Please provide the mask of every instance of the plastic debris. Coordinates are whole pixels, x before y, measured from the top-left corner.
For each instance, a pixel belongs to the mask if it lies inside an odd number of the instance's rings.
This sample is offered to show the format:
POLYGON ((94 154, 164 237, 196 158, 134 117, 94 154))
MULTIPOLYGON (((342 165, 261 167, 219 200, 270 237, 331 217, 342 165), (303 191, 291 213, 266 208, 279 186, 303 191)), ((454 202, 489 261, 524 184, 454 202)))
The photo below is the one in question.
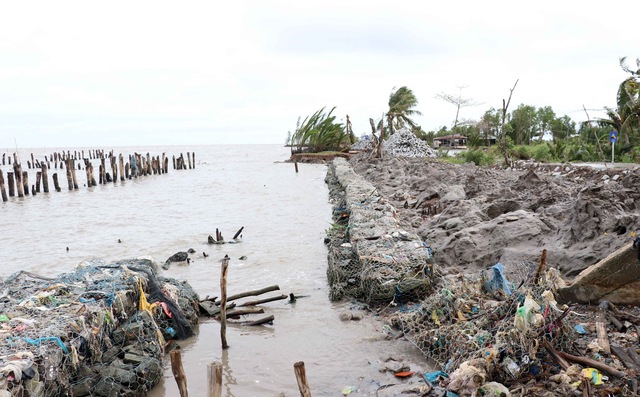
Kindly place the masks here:
POLYGON ((424 373, 425 378, 428 382, 433 383, 437 382, 438 378, 447 378, 448 376, 449 375, 444 372, 440 371, 436 371, 434 372, 430 372, 424 373))
POLYGON ((578 324, 577 323, 574 327, 575 330, 578 334, 583 335, 587 332, 586 331, 583 326, 584 325, 578 324))

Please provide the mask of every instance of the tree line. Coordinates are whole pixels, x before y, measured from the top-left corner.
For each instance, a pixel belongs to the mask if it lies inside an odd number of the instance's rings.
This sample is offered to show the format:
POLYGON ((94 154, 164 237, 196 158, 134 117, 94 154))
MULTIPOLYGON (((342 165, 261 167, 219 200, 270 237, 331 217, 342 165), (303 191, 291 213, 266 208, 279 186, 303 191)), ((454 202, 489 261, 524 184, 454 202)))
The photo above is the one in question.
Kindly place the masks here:
MULTIPOLYGON (((591 118, 588 110, 583 108, 588 120, 577 125, 568 115, 559 115, 549 106, 538 107, 522 103, 509 112, 509 103, 518 83, 511 89, 508 101, 504 100, 501 108, 490 107, 478 121, 459 119, 461 108, 479 105, 471 99, 462 97, 462 86, 458 95, 442 93, 435 96, 456 106, 456 116, 451 129, 445 126, 436 131, 425 132, 414 120, 414 116, 422 114, 417 110, 418 100, 410 88, 404 86, 391 91, 386 112, 378 120, 370 119, 371 133, 375 155, 380 155, 383 141, 400 128, 407 127, 418 137, 433 145, 434 138, 453 134, 464 135, 471 150, 486 149, 494 144, 493 153, 498 150, 507 167, 511 158, 537 157, 544 161, 603 161, 611 157, 608 153, 610 132, 616 131, 619 139, 614 155, 621 161, 640 162, 640 58, 636 60, 636 69, 628 66, 626 56, 620 60, 620 66, 629 76, 618 85, 615 108, 604 107, 605 117, 591 118)), ((287 143, 301 150, 317 151, 322 150, 344 150, 356 141, 347 115, 347 124, 337 123, 332 115, 333 109, 328 113, 324 113, 324 108, 311 116, 299 121, 295 133, 289 133, 287 143)))

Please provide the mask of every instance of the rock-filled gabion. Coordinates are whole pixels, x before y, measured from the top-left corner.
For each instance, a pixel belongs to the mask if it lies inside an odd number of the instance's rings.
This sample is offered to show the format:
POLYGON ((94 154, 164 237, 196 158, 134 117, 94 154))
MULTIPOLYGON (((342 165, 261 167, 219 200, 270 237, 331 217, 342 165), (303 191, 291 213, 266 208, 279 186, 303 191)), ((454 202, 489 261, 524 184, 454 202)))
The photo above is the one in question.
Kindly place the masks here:
MULTIPOLYGON (((401 157, 436 157, 436 152, 424 141, 415 136, 413 132, 407 128, 403 127, 397 131, 386 140, 383 145, 383 154, 388 156, 401 157)), ((358 142, 351 146, 352 150, 364 151, 373 149, 372 139, 366 134, 358 142)))
POLYGON ((155 276, 155 262, 144 259, 113 262, 95 261, 79 266, 74 272, 64 274, 54 279, 43 278, 28 272, 19 272, 0 282, 0 370, 0 396, 138 396, 143 395, 159 382, 163 374, 162 361, 169 339, 183 339, 194 334, 193 328, 197 323, 197 295, 187 283, 155 276))
POLYGON ((403 230, 395 218, 395 208, 380 196, 371 184, 355 173, 347 161, 341 158, 336 158, 330 164, 326 181, 330 186, 332 197, 337 204, 334 208, 335 225, 329 232, 327 242, 329 250, 327 275, 331 288, 331 300, 339 300, 347 296, 354 297, 368 303, 379 303, 400 302, 425 296, 430 293, 436 280, 433 266, 430 259, 430 249, 414 234, 403 230))

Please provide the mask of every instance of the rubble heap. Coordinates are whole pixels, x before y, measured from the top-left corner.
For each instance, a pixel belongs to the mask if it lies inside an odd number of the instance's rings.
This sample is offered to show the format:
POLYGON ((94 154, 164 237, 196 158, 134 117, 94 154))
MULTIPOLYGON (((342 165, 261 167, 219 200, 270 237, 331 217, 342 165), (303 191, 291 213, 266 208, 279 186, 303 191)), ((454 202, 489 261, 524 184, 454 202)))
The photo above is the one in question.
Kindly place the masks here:
POLYGON ((418 138, 411 130, 406 127, 403 127, 390 136, 384 144, 383 149, 384 154, 396 157, 436 157, 436 152, 424 141, 418 138))
POLYGON ((99 260, 79 266, 76 270, 53 279, 44 278, 27 272, 17 272, 0 283, 2 294, 0 301, 0 396, 140 396, 159 382, 163 374, 162 360, 168 339, 182 339, 193 335, 193 328, 197 323, 197 295, 186 282, 155 276, 155 262, 137 259, 107 263, 99 260))
MULTIPOLYGON (((410 129, 403 127, 390 136, 385 141, 383 145, 383 154, 388 156, 399 157, 436 157, 436 152, 424 141, 418 138, 410 129)), ((373 150, 373 143, 369 136, 363 136, 358 142, 351 146, 351 150, 364 151, 368 151, 373 150)))

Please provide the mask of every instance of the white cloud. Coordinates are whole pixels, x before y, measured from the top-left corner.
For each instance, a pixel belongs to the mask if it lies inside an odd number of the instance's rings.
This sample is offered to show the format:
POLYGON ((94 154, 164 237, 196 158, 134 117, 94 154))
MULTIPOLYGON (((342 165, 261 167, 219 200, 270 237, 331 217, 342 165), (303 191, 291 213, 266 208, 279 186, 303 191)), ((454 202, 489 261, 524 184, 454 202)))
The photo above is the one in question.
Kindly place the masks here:
POLYGON ((0 13, 0 147, 13 146, 14 137, 20 146, 128 145, 246 143, 283 143, 289 130, 295 128, 296 119, 323 107, 337 106, 337 115, 349 114, 357 133, 367 132, 369 117, 380 118, 392 88, 409 85, 420 101, 418 122, 427 130, 453 123, 454 107, 433 97, 439 92, 457 93, 457 86, 466 86, 462 94, 484 104, 463 110, 463 118, 479 118, 490 106, 499 107, 516 80, 521 79, 513 97, 513 105, 552 106, 556 112, 583 121, 582 105, 592 109, 614 104, 618 84, 626 77, 618 65, 619 56, 639 57, 637 43, 628 25, 619 22, 620 12, 633 10, 634 1, 619 1, 596 7, 573 1, 553 2, 546 0, 524 5, 511 1, 430 3, 413 1, 392 3, 375 1, 180 2, 145 1, 127 2, 45 1, 2 3, 0 13))

